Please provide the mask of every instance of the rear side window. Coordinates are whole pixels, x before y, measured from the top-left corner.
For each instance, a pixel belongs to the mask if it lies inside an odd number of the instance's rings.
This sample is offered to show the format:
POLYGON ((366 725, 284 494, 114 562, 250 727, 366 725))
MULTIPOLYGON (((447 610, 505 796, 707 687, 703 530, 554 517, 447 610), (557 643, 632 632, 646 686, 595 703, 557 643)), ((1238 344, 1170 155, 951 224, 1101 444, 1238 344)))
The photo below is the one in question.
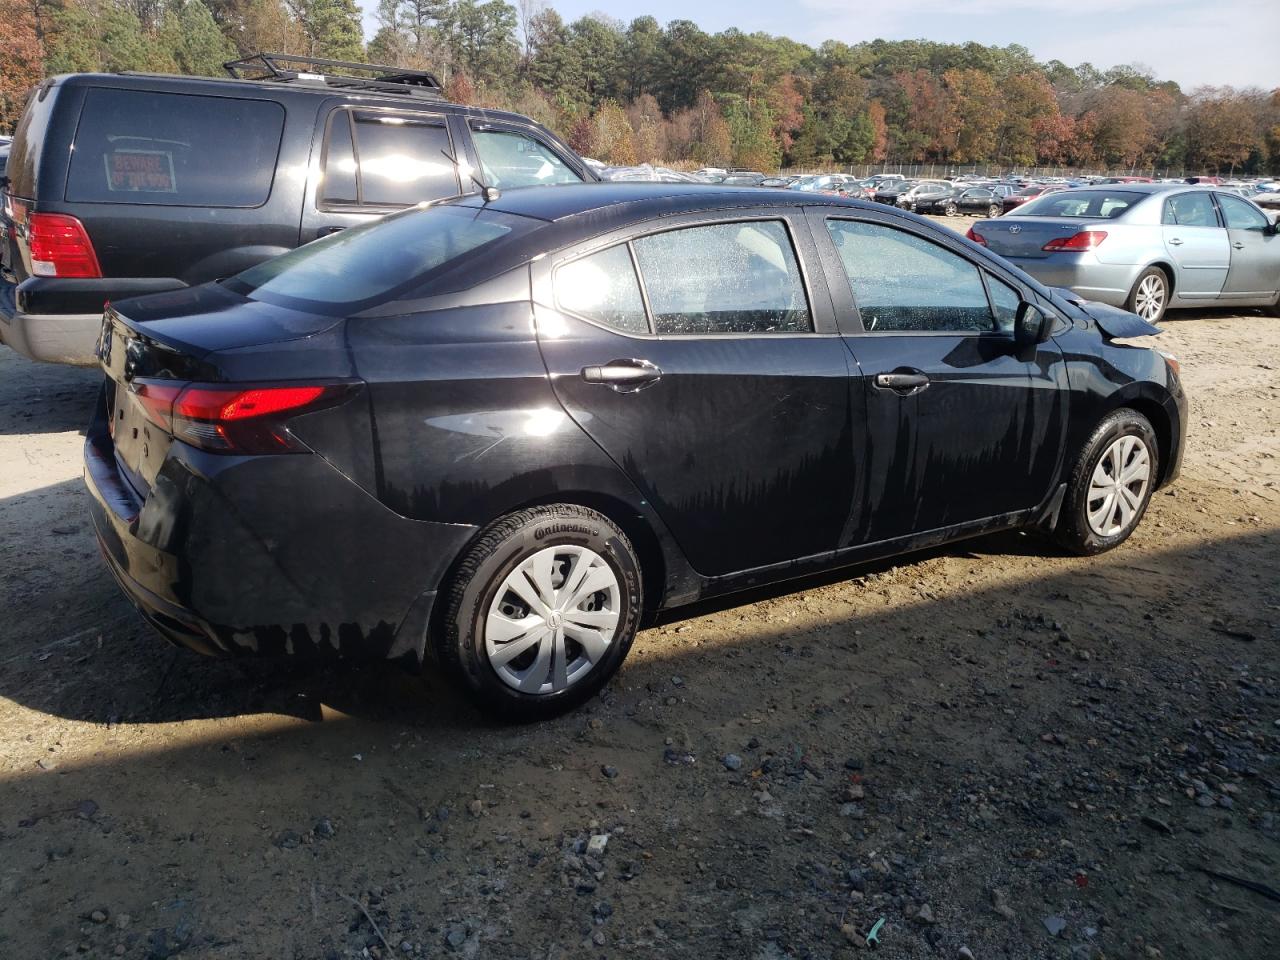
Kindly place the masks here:
POLYGON ((212 207, 256 207, 269 197, 278 157, 285 114, 281 105, 268 101, 93 88, 87 91, 75 139, 66 189, 66 201, 212 207))
POLYGON ((436 206, 410 210, 337 233, 250 268, 225 282, 229 288, 253 299, 297 309, 332 315, 351 314, 408 293, 425 294, 424 286, 445 271, 472 262, 504 237, 536 228, 537 221, 489 210, 448 206, 436 206))
POLYGON ((556 299, 561 308, 625 333, 644 334, 649 332, 643 300, 629 251, 625 243, 560 266, 555 275, 556 299))
POLYGON ((1208 192, 1200 191, 1175 195, 1164 202, 1163 223, 1169 225, 1211 227, 1219 226, 1212 199, 1208 192))
POLYGON ((634 240, 634 248, 653 314, 657 334, 792 333, 813 331, 812 323, 800 271, 785 225, 779 221, 753 221, 682 228, 634 240))
POLYGON ((472 139, 481 164, 481 175, 487 185, 503 188, 582 182, 582 178, 548 147, 532 137, 517 131, 491 128, 479 123, 472 123, 472 139))
POLYGON ((357 204, 384 207, 404 206, 455 196, 460 192, 455 166, 451 159, 454 154, 444 117, 420 115, 368 113, 342 110, 335 113, 330 123, 324 158, 324 173, 320 194, 321 205, 357 204))
POLYGON ((991 332, 997 329, 978 267, 962 257, 921 237, 892 227, 857 221, 827 220, 827 226, 847 274, 865 328, 871 332, 991 332))

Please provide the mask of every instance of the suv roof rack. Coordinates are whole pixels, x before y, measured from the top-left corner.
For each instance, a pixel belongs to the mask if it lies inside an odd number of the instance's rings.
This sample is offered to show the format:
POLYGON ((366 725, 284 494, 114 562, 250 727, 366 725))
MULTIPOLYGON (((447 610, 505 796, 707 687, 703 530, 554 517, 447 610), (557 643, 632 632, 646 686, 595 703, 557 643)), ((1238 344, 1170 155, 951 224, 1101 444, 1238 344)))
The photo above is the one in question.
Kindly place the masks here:
POLYGON ((430 72, 411 70, 386 65, 368 64, 280 53, 258 53, 223 63, 224 67, 232 78, 258 81, 320 83, 333 88, 371 90, 413 95, 434 99, 443 99, 443 87, 438 78, 430 72), (345 73, 333 73, 332 70, 358 71, 371 76, 352 76, 345 73))

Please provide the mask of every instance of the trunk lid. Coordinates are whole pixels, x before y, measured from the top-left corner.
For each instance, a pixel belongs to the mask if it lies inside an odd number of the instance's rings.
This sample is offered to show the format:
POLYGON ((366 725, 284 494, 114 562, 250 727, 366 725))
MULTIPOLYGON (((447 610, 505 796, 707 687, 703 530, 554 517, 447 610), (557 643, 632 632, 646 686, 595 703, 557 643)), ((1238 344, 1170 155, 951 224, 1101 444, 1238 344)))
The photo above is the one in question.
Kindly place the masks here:
POLYGON ((1043 246, 1052 240, 1068 238, 1081 231, 1092 229, 1106 229, 1105 225, 1108 221, 1100 219, 1075 219, 1019 216, 1015 214, 1005 216, 998 219, 981 221, 973 227, 974 232, 982 236, 992 252, 1007 258, 1040 259, 1050 256, 1052 251, 1044 251, 1043 246))
POLYGON ((172 433, 156 424, 147 404, 161 403, 184 383, 220 383, 232 379, 219 357, 220 352, 311 336, 341 322, 341 318, 305 313, 246 299, 216 284, 212 284, 131 300, 107 306, 96 350, 106 376, 105 399, 107 420, 115 457, 121 472, 142 498, 148 494, 173 440, 172 433))

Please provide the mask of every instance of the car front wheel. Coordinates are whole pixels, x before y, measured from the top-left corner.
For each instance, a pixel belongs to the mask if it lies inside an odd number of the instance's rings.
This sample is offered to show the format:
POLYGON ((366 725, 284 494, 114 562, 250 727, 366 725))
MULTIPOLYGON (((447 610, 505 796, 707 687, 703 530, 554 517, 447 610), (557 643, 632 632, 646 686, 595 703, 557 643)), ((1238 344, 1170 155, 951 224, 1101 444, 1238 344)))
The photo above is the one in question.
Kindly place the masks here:
POLYGON ((1163 317, 1169 298, 1169 286, 1168 279, 1164 271, 1157 267, 1151 267, 1144 271, 1137 279, 1131 291, 1126 305, 1127 309, 1140 316, 1149 323, 1156 324, 1163 317))
POLYGON ((1114 548, 1128 538, 1141 520, 1149 503, 1157 477, 1158 447, 1153 428, 1147 418, 1133 409, 1123 408, 1107 416, 1094 431, 1071 475, 1054 538, 1068 550, 1084 555, 1097 554, 1114 548))
POLYGON ((642 605, 642 582, 638 560, 626 535, 603 514, 574 504, 557 504, 515 512, 492 524, 468 550, 443 598, 446 604, 435 648, 443 666, 482 710, 507 720, 530 721, 550 717, 576 707, 600 691, 619 668, 634 639, 642 605))
POLYGON ((956 216, 958 208, 954 202, 949 202, 945 204, 944 212, 947 217, 952 217, 956 216))

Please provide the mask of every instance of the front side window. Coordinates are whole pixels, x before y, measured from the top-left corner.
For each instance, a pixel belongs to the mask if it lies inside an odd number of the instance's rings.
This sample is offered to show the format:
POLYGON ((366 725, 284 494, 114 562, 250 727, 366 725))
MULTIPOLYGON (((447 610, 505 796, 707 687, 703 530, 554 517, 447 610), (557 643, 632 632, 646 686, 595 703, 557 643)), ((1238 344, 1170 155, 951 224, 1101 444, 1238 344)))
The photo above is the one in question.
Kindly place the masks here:
POLYGON ((1250 230, 1261 232, 1266 230, 1269 222, 1262 212, 1247 202, 1234 196, 1219 194, 1218 199, 1228 229, 1250 230))
POLYGON ((505 189, 517 187, 581 182, 582 178, 548 147, 531 137, 517 131, 489 128, 482 124, 472 124, 472 138, 481 164, 481 175, 487 185, 505 189))
POLYGON ((649 332, 643 300, 629 250, 625 243, 560 266, 555 275, 555 288, 557 303, 563 309, 625 333, 644 334, 649 332))
POLYGON ((249 298, 301 310, 336 315, 350 314, 393 299, 410 291, 419 292, 434 276, 479 256, 503 237, 536 229, 537 221, 493 211, 450 206, 436 206, 406 211, 325 237, 246 270, 226 281, 227 287, 249 298))
POLYGON ((323 204, 358 204, 382 207, 398 207, 458 195, 459 189, 451 144, 444 118, 419 115, 389 115, 342 110, 335 113, 330 125, 325 151, 324 174, 320 196, 323 204))
POLYGON ((1022 301, 1021 295, 1007 284, 988 274, 987 283, 990 294, 997 327, 1002 332, 1011 333, 1015 330, 1017 313, 1022 301))
POLYGON ((966 259, 912 233, 879 224, 842 220, 827 220, 827 226, 842 261, 865 328, 871 332, 993 332, 996 328, 979 269, 966 259))
POLYGON ((795 333, 812 331, 813 327, 802 278, 787 229, 782 221, 765 220, 689 227, 647 236, 633 242, 657 334, 795 333))
POLYGON ((208 207, 256 207, 267 201, 274 178, 285 115, 282 106, 270 101, 99 88, 87 90, 70 161, 65 197, 66 201, 208 207))
POLYGON ((1210 194, 1204 191, 1198 191, 1175 195, 1166 200, 1163 217, 1163 224, 1170 225, 1208 227, 1215 227, 1219 226, 1216 214, 1210 194))

